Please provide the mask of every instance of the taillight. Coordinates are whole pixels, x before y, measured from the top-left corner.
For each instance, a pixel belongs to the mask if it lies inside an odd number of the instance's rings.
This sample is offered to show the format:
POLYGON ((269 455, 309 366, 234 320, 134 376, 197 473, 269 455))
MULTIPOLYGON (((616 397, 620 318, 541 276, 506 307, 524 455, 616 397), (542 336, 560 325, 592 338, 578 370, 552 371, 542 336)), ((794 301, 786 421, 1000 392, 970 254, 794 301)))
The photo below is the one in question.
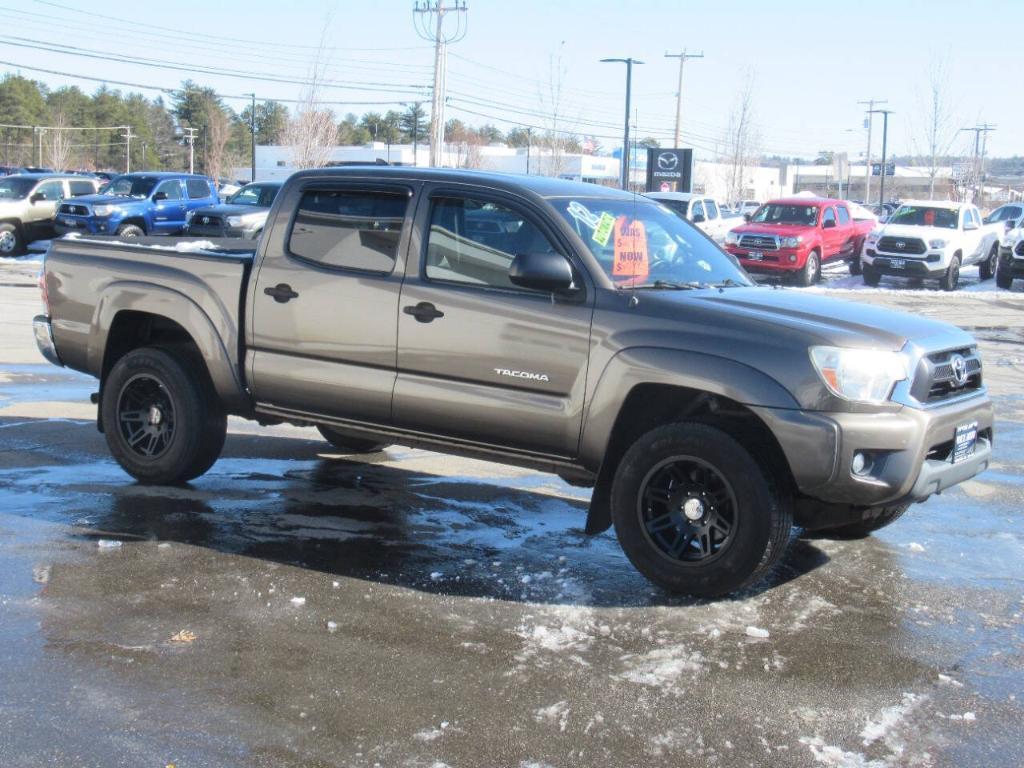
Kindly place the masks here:
POLYGON ((45 316, 49 317, 50 313, 48 290, 46 281, 45 260, 44 265, 40 270, 38 282, 41 294, 43 313, 45 316))

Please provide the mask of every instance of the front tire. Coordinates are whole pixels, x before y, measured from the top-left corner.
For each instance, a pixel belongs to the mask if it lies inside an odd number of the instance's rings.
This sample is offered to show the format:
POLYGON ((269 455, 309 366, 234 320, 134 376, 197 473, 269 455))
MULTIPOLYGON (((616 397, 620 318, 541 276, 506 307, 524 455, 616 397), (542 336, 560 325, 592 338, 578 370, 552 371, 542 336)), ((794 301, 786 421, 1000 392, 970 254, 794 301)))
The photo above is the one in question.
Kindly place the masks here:
POLYGON ((624 455, 615 474, 611 496, 611 511, 617 537, 629 560, 645 577, 668 591, 712 598, 732 593, 758 580, 781 556, 792 526, 792 511, 748 451, 724 431, 705 424, 682 422, 659 427, 640 437, 624 455))
POLYGON ((1008 290, 1012 288, 1013 279, 1012 274, 1008 272, 1009 267, 1008 265, 1005 269, 997 266, 997 270, 995 276, 996 285, 1000 289, 1008 290))
POLYGON ((4 223, 0 225, 0 256, 5 257, 9 257, 22 254, 24 250, 24 242, 19 227, 11 223, 4 223))
POLYGON ((856 276, 862 274, 862 267, 861 262, 859 256, 857 256, 848 263, 849 271, 851 276, 856 276))
POLYGON ((129 352, 116 363, 104 382, 101 409, 105 438, 113 456, 126 472, 145 484, 175 484, 188 481, 206 472, 221 454, 226 434, 226 414, 215 393, 199 356, 184 349, 172 351, 154 347, 144 347, 129 352))
POLYGON ((958 287, 960 272, 960 257, 954 256, 948 268, 940 279, 939 284, 943 291, 954 291, 958 287))
POLYGON ((145 235, 144 229, 134 224, 122 224, 116 231, 117 236, 124 238, 132 238, 141 237, 145 235))
POLYGON ((344 453, 375 453, 384 450, 389 444, 368 439, 356 437, 324 425, 318 425, 317 429, 330 444, 344 453))
POLYGON ((865 263, 862 268, 862 277, 864 284, 870 287, 876 287, 880 284, 881 278, 881 274, 876 271, 873 267, 865 263))
POLYGON ((997 268, 998 252, 998 244, 994 244, 987 258, 979 264, 979 276, 982 281, 991 279, 996 272, 997 268))

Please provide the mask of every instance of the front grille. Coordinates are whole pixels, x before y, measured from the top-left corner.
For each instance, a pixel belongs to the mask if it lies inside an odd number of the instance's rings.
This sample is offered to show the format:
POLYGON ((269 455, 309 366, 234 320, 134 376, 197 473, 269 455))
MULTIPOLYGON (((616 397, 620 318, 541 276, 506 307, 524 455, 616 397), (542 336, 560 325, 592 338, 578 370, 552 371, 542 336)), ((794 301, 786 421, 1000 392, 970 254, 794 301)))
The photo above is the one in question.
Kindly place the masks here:
POLYGON ((878 242, 877 249, 884 252, 901 254, 918 255, 924 254, 927 249, 925 244, 921 239, 886 236, 881 238, 878 242))
POLYGON ((1022 241, 1018 242, 1015 248, 1015 254, 1019 256, 1024 256, 1024 240, 1020 240, 1022 241))
POLYGON ((71 204, 62 204, 60 208, 60 212, 66 214, 80 216, 85 216, 89 215, 89 210, 85 205, 71 204))
POLYGON ((778 241, 774 236, 766 235, 752 235, 747 234, 741 235, 739 243, 740 247, 757 250, 777 250, 779 247, 778 241))
POLYGON ((932 353, 923 358, 919 364, 912 389, 912 394, 917 401, 926 404, 940 403, 945 400, 966 394, 979 389, 982 385, 983 374, 981 361, 975 348, 962 348, 932 353), (958 382, 954 370, 954 361, 957 356, 963 359, 966 377, 962 384, 958 382))
POLYGON ((209 215, 197 215, 192 218, 191 222, 192 226, 204 226, 217 227, 221 226, 221 219, 219 216, 209 215))

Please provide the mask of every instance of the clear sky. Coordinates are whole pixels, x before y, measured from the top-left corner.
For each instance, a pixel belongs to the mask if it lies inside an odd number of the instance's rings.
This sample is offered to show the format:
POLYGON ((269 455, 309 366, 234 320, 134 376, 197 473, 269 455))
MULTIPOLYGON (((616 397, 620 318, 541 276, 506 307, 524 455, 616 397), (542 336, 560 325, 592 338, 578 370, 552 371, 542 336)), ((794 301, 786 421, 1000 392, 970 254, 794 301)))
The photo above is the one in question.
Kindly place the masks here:
MULTIPOLYGON (((623 128, 625 66, 597 63, 603 57, 635 57, 647 63, 634 69, 633 104, 640 136, 653 135, 669 146, 674 125, 678 60, 664 58, 665 52, 703 51, 705 58, 687 61, 683 87, 683 143, 707 157, 722 146, 736 96, 749 72, 755 79, 754 107, 764 153, 813 156, 820 150, 847 151, 852 159, 862 157, 866 144, 861 99, 886 99, 890 115, 889 154, 905 154, 922 145, 931 65, 945 61, 947 94, 957 128, 988 122, 998 128, 987 136, 989 156, 1023 154, 1024 101, 1016 94, 1024 0, 841 2, 661 0, 468 1, 466 37, 450 47, 447 115, 471 123, 545 125, 546 102, 559 57, 563 68, 562 125, 585 135, 596 135, 605 148, 616 146, 623 128)), ((401 107, 398 102, 429 101, 434 49, 416 34, 411 0, 172 1, 0 0, 0 71, 17 71, 55 86, 75 83, 90 93, 100 83, 28 69, 43 69, 112 81, 174 89, 186 77, 232 97, 255 90, 259 98, 297 99, 310 66, 326 20, 330 87, 321 92, 339 114, 401 107), (103 56, 144 58, 155 66, 106 60, 103 56)), ((964 155, 973 151, 974 134, 961 133, 952 147, 964 155)), ((873 156, 881 151, 881 119, 875 121, 873 156)), ((227 103, 240 110, 245 100, 232 98, 227 103)))

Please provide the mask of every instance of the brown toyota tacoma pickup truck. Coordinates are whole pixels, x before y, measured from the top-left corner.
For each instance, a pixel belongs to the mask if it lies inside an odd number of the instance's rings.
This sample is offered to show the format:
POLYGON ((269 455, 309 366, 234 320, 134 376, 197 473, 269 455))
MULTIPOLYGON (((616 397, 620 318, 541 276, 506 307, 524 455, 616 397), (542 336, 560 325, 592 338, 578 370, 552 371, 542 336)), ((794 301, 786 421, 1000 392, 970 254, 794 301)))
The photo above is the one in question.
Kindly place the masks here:
POLYGON ((221 453, 229 413, 268 423, 314 424, 337 449, 356 454, 399 443, 551 471, 594 490, 586 530, 598 533, 613 525, 627 556, 646 577, 669 590, 705 596, 728 594, 758 579, 783 553, 792 525, 842 536, 863 536, 897 519, 910 504, 976 475, 991 462, 993 415, 974 338, 948 324, 794 291, 754 286, 737 262, 698 230, 655 201, 616 190, 552 179, 392 167, 356 167, 297 173, 280 190, 255 251, 204 250, 202 244, 153 247, 143 240, 81 239, 54 241, 40 276, 46 310, 33 327, 46 359, 98 377, 98 426, 120 466, 142 483, 182 483, 207 472, 221 453))

